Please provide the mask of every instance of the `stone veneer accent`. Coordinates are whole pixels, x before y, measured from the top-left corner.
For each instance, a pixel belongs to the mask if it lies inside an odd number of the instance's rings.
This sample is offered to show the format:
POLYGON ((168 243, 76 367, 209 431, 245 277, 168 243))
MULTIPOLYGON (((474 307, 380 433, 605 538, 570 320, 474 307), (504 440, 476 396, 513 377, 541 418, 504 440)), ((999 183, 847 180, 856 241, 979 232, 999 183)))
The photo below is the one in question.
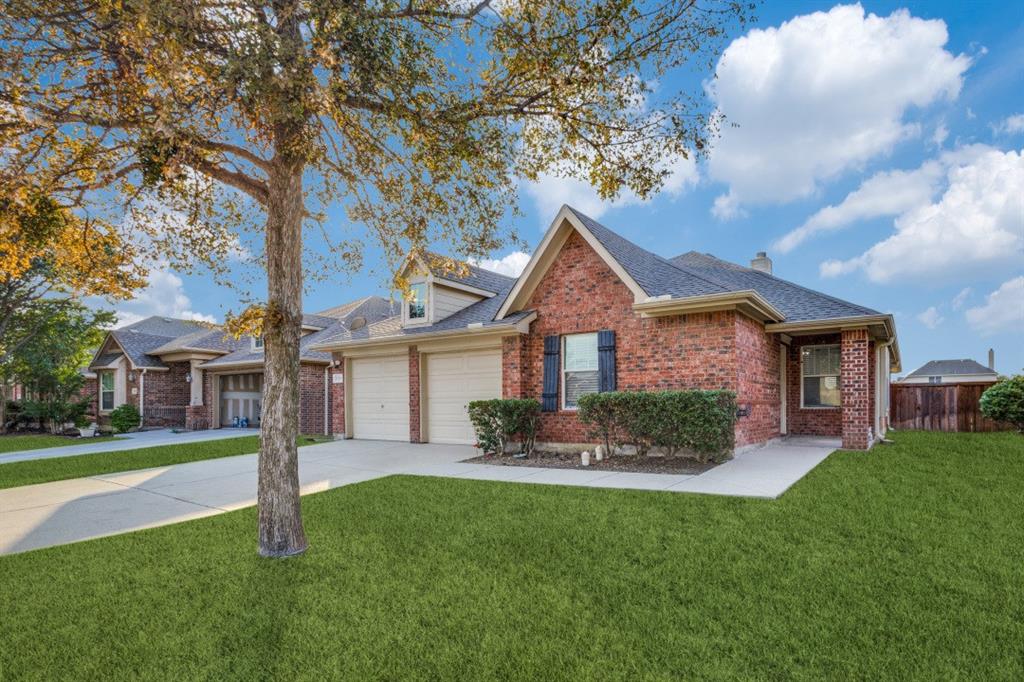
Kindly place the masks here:
POLYGON ((410 346, 408 350, 409 358, 409 395, 410 443, 421 443, 420 396, 420 355, 416 346, 410 346))

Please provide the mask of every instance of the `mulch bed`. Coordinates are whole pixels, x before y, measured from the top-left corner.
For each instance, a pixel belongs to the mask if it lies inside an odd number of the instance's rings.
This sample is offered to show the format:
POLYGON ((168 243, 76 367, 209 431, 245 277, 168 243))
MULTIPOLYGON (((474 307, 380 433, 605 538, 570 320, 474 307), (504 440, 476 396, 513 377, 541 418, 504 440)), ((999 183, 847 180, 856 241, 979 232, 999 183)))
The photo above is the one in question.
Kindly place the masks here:
POLYGON ((616 455, 598 462, 591 453, 590 466, 582 467, 579 453, 573 454, 536 451, 529 457, 516 458, 511 455, 482 455, 463 461, 470 463, 489 464, 503 466, 516 466, 617 471, 627 472, 694 475, 703 473, 718 465, 714 463, 701 463, 691 458, 677 457, 627 455, 616 455))

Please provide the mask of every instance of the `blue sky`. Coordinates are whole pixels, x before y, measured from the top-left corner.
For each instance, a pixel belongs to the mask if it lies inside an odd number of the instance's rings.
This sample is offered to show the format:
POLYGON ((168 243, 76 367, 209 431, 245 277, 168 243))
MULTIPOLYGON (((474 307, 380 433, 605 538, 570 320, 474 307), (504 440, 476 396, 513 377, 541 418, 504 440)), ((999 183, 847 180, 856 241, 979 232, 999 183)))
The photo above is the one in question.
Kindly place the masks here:
MULTIPOLYGON (((758 21, 727 45, 713 85, 709 74, 682 74, 658 83, 659 90, 711 86, 713 100, 736 126, 727 128, 707 161, 676 163, 677 172, 664 192, 646 203, 630 197, 603 203, 580 183, 553 178, 536 186, 521 186, 521 217, 511 226, 533 249, 561 203, 570 203, 642 246, 667 257, 697 249, 745 265, 757 251, 768 250, 778 276, 896 316, 905 373, 933 358, 972 358, 984 362, 988 347, 995 348, 997 369, 1008 374, 1024 371, 1024 12, 1015 2, 931 2, 911 3, 869 2, 847 6, 808 2, 772 2, 758 9, 758 21)), ((208 275, 155 270, 149 287, 136 301, 118 306, 126 321, 150 314, 223 318, 225 311, 239 308, 237 291, 217 286, 208 275)), ((308 286, 305 309, 312 312, 382 290, 387 276, 378 250, 368 243, 364 270, 350 277, 332 276, 308 286)), ((334 237, 363 233, 338 210, 332 211, 329 229, 334 237)), ((506 252, 493 254, 507 268, 526 259, 506 252)))

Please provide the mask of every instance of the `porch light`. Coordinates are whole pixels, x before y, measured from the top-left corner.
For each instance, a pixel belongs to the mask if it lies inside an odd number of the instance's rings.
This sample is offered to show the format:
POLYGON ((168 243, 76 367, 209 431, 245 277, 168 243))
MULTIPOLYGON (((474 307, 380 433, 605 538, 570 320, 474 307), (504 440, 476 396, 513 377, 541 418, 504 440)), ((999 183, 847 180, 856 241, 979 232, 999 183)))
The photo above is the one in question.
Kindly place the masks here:
POLYGON ((136 375, 134 371, 128 373, 128 380, 129 382, 134 383, 136 379, 136 375))
POLYGON ((190 372, 185 375, 185 379, 186 383, 192 383, 193 378, 192 377, 192 373, 190 372))

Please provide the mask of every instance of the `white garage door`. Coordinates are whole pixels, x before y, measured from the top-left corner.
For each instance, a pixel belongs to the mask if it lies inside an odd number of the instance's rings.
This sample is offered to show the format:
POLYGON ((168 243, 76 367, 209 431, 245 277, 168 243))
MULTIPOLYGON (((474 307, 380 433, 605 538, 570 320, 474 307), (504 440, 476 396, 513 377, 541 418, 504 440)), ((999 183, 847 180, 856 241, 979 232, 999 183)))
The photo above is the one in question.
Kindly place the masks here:
POLYGON ((426 402, 427 406, 427 439, 434 443, 473 444, 476 439, 468 415, 467 406, 470 401, 501 397, 501 379, 502 365, 500 348, 474 351, 432 354, 427 356, 426 402))
POLYGON ((224 427, 237 426, 243 419, 249 427, 257 427, 260 423, 262 404, 263 373, 244 374, 228 375, 221 377, 220 392, 220 425, 224 427))
POLYGON ((353 438, 409 441, 409 399, 408 376, 409 363, 407 355, 352 359, 350 368, 349 384, 353 438))

